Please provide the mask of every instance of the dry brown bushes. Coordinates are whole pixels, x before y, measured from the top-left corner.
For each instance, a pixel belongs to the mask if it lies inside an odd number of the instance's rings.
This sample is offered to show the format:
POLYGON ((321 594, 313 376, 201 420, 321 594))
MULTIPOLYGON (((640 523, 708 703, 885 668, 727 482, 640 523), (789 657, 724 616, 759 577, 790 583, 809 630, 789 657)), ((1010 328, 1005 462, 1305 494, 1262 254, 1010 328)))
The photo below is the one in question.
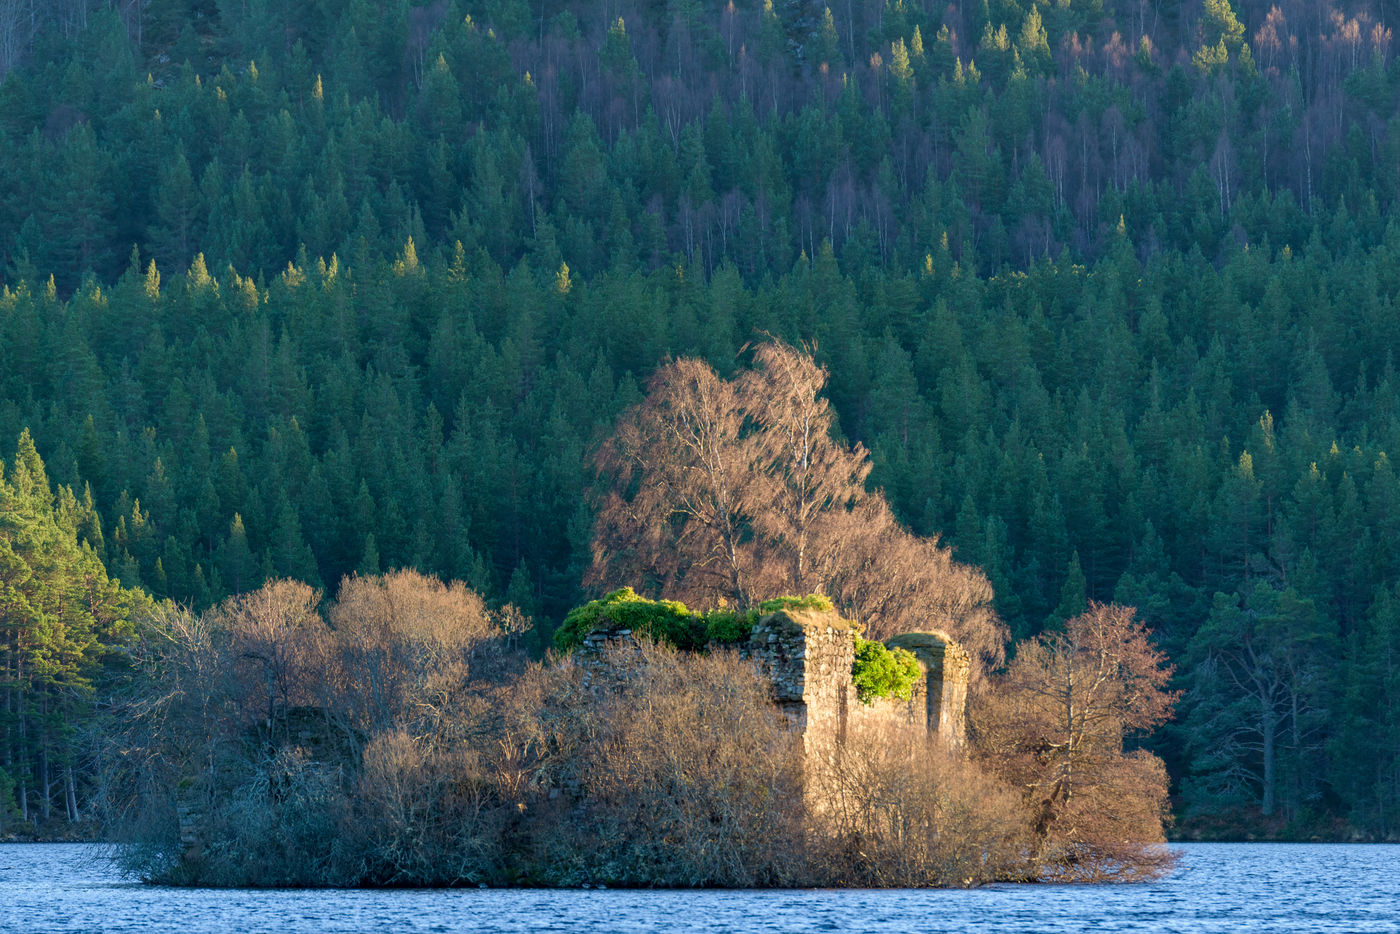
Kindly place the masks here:
POLYGON ((768 688, 752 664, 727 651, 697 656, 647 642, 639 647, 614 649, 586 673, 570 662, 547 673, 553 690, 565 694, 541 705, 551 755, 544 768, 562 794, 555 796, 556 809, 534 831, 542 880, 565 885, 591 880, 623 885, 720 886, 796 885, 805 879, 804 811, 799 746, 768 698, 768 688))
POLYGON ((319 594, 303 584, 280 580, 198 616, 167 609, 144 649, 147 691, 131 701, 107 760, 107 814, 111 834, 134 844, 126 853, 144 875, 168 881, 232 885, 451 884, 497 877, 499 860, 493 850, 507 806, 492 793, 490 764, 482 761, 498 703, 491 698, 526 661, 510 650, 518 615, 490 612, 475 593, 403 570, 383 577, 346 579, 338 602, 323 613, 319 594))
POLYGON ((874 886, 963 886, 1024 876, 1030 837, 1027 817, 1014 790, 977 767, 904 728, 889 726, 849 733, 839 756, 811 764, 815 824, 819 832, 823 884, 874 886))
POLYGON ((420 885, 605 883, 630 886, 959 885, 1044 875, 1041 867, 1142 866, 1138 849, 1115 849, 1119 829, 1148 827, 1156 798, 1139 790, 1161 770, 1149 756, 1110 756, 1112 768, 1078 773, 1076 793, 1057 804, 1049 832, 1032 824, 1033 803, 974 764, 948 757, 911 732, 854 731, 825 759, 807 761, 754 665, 730 650, 690 654, 647 643, 606 650, 599 658, 531 663, 512 648, 518 616, 493 612, 462 586, 404 573, 344 581, 338 602, 322 609, 315 591, 280 581, 198 617, 169 611, 145 657, 151 685, 162 688, 134 700, 115 739, 106 773, 111 834, 128 842, 127 862, 151 879, 214 885, 420 885))
POLYGON ((731 655, 689 656, 648 645, 591 680, 573 661, 535 666, 510 648, 518 617, 490 612, 474 593, 408 572, 344 581, 337 602, 321 611, 315 591, 284 580, 200 616, 171 612, 147 658, 151 681, 167 689, 132 706, 111 760, 108 786, 132 791, 110 796, 111 831, 132 844, 126 855, 144 875, 165 881, 222 885, 446 885, 523 882, 567 884, 588 880, 635 885, 762 885, 800 882, 803 846, 801 783, 792 742, 753 667, 731 655))

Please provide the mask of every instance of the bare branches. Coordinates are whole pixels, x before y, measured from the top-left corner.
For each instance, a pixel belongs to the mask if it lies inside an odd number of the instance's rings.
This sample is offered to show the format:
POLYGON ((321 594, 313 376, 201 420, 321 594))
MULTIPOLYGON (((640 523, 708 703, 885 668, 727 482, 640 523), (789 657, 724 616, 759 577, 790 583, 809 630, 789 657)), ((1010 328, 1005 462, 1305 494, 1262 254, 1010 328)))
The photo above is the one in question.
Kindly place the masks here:
POLYGON ((991 587, 979 570, 958 564, 936 541, 913 536, 900 526, 880 493, 866 489, 870 457, 861 445, 848 446, 835 440, 835 417, 822 393, 828 376, 807 352, 770 340, 753 349, 754 368, 725 382, 704 362, 685 358, 656 371, 644 402, 624 415, 613 438, 602 446, 595 461, 602 489, 587 585, 606 589, 625 584, 697 605, 727 602, 743 608, 782 593, 826 592, 879 639, 906 629, 944 628, 972 651, 978 667, 1000 661, 1006 633, 991 609, 991 587))
POLYGON ((109 835, 138 842, 131 855, 145 872, 172 881, 200 881, 213 884, 349 884, 357 881, 439 883, 470 881, 483 870, 482 839, 497 839, 508 807, 485 801, 480 777, 501 752, 502 714, 491 698, 505 691, 501 671, 525 665, 506 646, 524 622, 512 607, 495 614, 467 588, 404 571, 382 576, 345 579, 337 603, 323 613, 319 593, 297 582, 276 581, 198 616, 164 607, 155 611, 140 661, 161 693, 134 701, 109 747, 103 779, 109 835))
POLYGON ((342 582, 337 601, 327 615, 337 643, 334 664, 328 665, 326 687, 335 693, 327 707, 352 714, 357 730, 378 730, 398 726, 420 733, 438 730, 470 677, 473 654, 485 651, 487 643, 503 634, 480 597, 458 581, 447 584, 407 569, 383 576, 351 577, 342 582))
POLYGON ((283 580, 270 583, 257 591, 230 600, 217 610, 219 618, 215 625, 227 632, 232 641, 232 655, 238 668, 245 669, 241 681, 250 687, 245 699, 253 705, 251 712, 264 711, 269 725, 276 709, 309 704, 314 698, 311 684, 324 659, 323 624, 316 610, 321 594, 301 582, 283 580))
MULTIPOLYGON (((607 665, 620 679, 565 716, 554 715, 551 770, 564 784, 579 787, 582 803, 575 813, 540 830, 543 857, 555 882, 574 883, 594 877, 601 867, 610 867, 617 883, 654 885, 792 885, 805 881, 803 804, 800 748, 768 698, 767 686, 752 664, 731 653, 692 654, 647 643, 639 651, 617 648, 607 665)), ((568 681, 558 681, 556 689, 568 689, 568 681)))
POLYGON ((1006 672, 982 698, 973 724, 978 752, 993 770, 1022 789, 1034 813, 1045 873, 1058 879, 1149 878, 1170 867, 1171 859, 1160 850, 1168 787, 1161 760, 1142 752, 1123 754, 1123 736, 1146 731, 1169 720, 1177 694, 1165 689, 1172 672, 1128 607, 1092 604, 1087 612, 1066 622, 1064 631, 1047 633, 1021 646, 1006 672))
POLYGON ((827 401, 820 396, 828 376, 807 354, 773 340, 759 345, 753 355, 758 368, 739 376, 737 392, 757 430, 753 432, 761 474, 757 479, 759 503, 768 507, 755 510, 754 522, 761 534, 775 541, 790 560, 786 590, 795 593, 814 591, 825 583, 809 555, 823 535, 823 519, 849 509, 872 497, 863 486, 870 469, 867 451, 859 444, 850 449, 831 440, 834 418, 827 401))
POLYGON ((966 886, 1025 874, 1029 832, 1025 812, 1014 789, 973 764, 942 749, 917 743, 892 726, 851 732, 840 755, 813 764, 813 780, 827 809, 820 817, 827 835, 825 858, 840 867, 838 873, 853 884, 966 886))
POLYGON ((745 415, 733 388, 699 360, 680 360, 658 371, 650 381, 647 401, 627 416, 614 437, 599 452, 595 461, 600 475, 610 478, 612 489, 602 504, 594 536, 594 560, 589 582, 615 579, 622 567, 689 601, 722 592, 744 607, 749 604, 756 571, 748 543, 747 519, 756 467, 755 445, 744 435, 745 415))

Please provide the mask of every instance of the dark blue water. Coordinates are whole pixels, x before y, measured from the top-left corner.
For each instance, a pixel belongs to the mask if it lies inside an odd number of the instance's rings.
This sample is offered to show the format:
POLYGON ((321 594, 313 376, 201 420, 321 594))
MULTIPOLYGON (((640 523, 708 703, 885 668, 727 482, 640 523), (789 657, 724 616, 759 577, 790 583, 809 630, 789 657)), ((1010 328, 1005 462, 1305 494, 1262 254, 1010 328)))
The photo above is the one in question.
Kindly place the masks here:
POLYGON ((540 932, 564 931, 797 932, 841 931, 900 932, 1305 932, 1400 932, 1400 846, 1249 844, 1186 844, 1179 868, 1169 879, 1144 886, 997 886, 974 890, 661 891, 579 890, 345 891, 190 890, 152 887, 122 877, 99 858, 99 848, 80 845, 0 845, 0 932, 174 932, 180 934, 239 932, 540 932))

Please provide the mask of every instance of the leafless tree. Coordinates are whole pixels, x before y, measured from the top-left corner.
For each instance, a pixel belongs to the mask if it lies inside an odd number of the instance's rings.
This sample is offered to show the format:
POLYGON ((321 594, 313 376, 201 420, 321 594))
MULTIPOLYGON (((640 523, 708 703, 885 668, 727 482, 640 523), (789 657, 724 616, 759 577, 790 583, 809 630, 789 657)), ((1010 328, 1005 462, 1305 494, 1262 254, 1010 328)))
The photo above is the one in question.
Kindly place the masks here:
MULTIPOLYGON (((820 396, 828 375, 809 356, 785 344, 770 341, 760 344, 753 353, 757 368, 740 375, 735 390, 757 430, 752 434, 761 471, 754 481, 761 501, 771 508, 754 510, 754 523, 759 534, 774 541, 790 560, 785 579, 776 583, 792 592, 808 592, 822 586, 828 567, 814 568, 813 553, 819 551, 825 519, 871 498, 863 486, 871 468, 866 450, 858 444, 851 448, 833 441, 831 434, 835 421, 827 400, 820 396)), ((828 552, 824 557, 827 564, 833 556, 828 552)))
POLYGON ((1123 741, 1126 734, 1145 732, 1169 719, 1176 694, 1165 689, 1171 672, 1129 607, 1094 604, 1083 614, 1067 621, 1062 631, 1049 632, 1021 646, 1005 674, 981 698, 972 718, 976 747, 989 768, 1023 790, 1041 842, 1041 859, 1045 876, 1070 879, 1151 878, 1170 868, 1172 857, 1161 845, 1167 807, 1165 770, 1159 759, 1142 751, 1123 753, 1123 741))
POLYGON ((348 577, 342 582, 336 603, 327 614, 337 642, 334 663, 338 677, 328 682, 336 692, 328 708, 352 713, 356 730, 371 731, 404 728, 415 734, 439 733, 461 699, 458 691, 470 679, 472 654, 486 651, 484 644, 502 634, 480 596, 458 582, 445 583, 405 569, 384 576, 348 577))
POLYGON ((624 415, 613 437, 601 447, 595 461, 603 490, 593 540, 593 561, 585 583, 607 590, 625 584, 704 607, 724 602, 743 608, 784 593, 825 592, 878 639, 910 629, 945 628, 972 651, 980 664, 999 662, 1006 633, 991 609, 991 587, 979 570, 958 564, 935 540, 915 537, 899 525, 882 495, 865 487, 870 467, 867 451, 835 440, 835 416, 822 394, 828 374, 807 353, 772 340, 753 349, 754 367, 726 381, 700 360, 680 359, 655 372, 645 401, 624 415))
POLYGON ((230 652, 240 685, 244 687, 240 698, 250 719, 262 717, 270 729, 277 711, 312 703, 316 699, 311 687, 324 663, 326 651, 323 622, 317 612, 321 594, 302 582, 283 580, 271 582, 259 590, 229 600, 217 610, 213 627, 227 634, 231 644, 230 652))
POLYGON ((650 380, 647 400, 626 415, 612 438, 600 449, 596 461, 599 472, 612 481, 602 502, 594 534, 594 562, 587 579, 596 584, 631 576, 686 601, 704 603, 722 594, 744 608, 753 602, 756 566, 748 520, 759 470, 757 447, 745 429, 745 416, 732 384, 719 378, 706 363, 684 358, 660 369, 650 380))

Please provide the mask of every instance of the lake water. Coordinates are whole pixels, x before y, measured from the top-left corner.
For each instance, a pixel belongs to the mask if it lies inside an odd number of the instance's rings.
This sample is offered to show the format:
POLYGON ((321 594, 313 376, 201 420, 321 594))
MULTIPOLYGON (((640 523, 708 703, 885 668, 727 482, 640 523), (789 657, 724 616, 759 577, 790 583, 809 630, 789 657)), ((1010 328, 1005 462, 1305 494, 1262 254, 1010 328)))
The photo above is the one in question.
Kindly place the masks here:
POLYGON ((124 878, 100 858, 100 849, 90 845, 0 845, 0 932, 174 932, 178 934, 222 934, 226 932, 531 932, 571 931, 786 932, 852 931, 905 932, 1240 932, 1325 932, 1329 934, 1400 931, 1400 846, 1277 844, 1194 844, 1182 846, 1183 860, 1173 876, 1155 884, 1112 886, 995 886, 974 890, 597 891, 497 890, 415 891, 197 890, 152 887, 124 878))

